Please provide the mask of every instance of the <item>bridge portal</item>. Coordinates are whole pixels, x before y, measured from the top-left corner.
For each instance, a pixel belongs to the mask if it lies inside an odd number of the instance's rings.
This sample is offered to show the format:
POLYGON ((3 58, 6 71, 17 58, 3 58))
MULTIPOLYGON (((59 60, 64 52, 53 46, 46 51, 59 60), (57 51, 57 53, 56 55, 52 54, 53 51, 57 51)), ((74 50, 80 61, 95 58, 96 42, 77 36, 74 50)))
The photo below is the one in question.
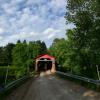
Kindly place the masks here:
POLYGON ((55 65, 55 58, 54 57, 47 54, 43 54, 45 55, 42 55, 36 58, 36 62, 35 71, 38 72, 44 72, 42 71, 46 72, 44 71, 50 71, 51 73, 55 73, 56 70, 55 65))

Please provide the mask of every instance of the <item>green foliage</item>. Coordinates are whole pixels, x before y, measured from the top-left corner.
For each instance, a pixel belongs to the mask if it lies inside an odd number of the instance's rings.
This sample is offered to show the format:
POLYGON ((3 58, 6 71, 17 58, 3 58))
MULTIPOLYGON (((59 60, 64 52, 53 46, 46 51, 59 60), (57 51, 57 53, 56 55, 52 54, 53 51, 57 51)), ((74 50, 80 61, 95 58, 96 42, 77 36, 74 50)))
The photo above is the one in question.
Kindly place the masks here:
POLYGON ((100 71, 100 4, 99 0, 68 0, 67 2, 66 11, 67 11, 65 16, 67 25, 68 24, 71 23, 73 23, 75 26, 76 27, 70 30, 67 30, 66 33, 67 36, 65 40, 61 39, 55 39, 51 47, 50 48, 51 54, 55 56, 57 58, 57 62, 62 65, 62 67, 66 68, 65 70, 69 72, 69 71, 73 73, 74 74, 82 75, 83 76, 92 78, 97 79, 98 79, 97 73, 97 69, 96 66, 98 66, 100 71))
POLYGON ((29 42, 29 43, 28 45, 24 39, 24 42, 23 43, 19 42, 18 41, 15 47, 14 47, 12 55, 13 57, 13 65, 19 68, 20 69, 17 73, 16 71, 16 77, 19 77, 24 75, 28 73, 29 73, 30 69, 29 70, 30 66, 32 69, 32 66, 34 71, 35 62, 34 61, 38 55, 45 54, 47 51, 46 46, 44 42, 38 41, 29 42))
POLYGON ((4 47, 0 47, 0 66, 11 65, 12 63, 12 49, 13 49, 15 45, 11 43, 8 44, 4 47))
POLYGON ((27 44, 25 43, 17 43, 13 50, 12 54, 13 58, 13 64, 18 67, 25 67, 26 66, 27 56, 27 44))
POLYGON ((34 71, 35 67, 35 60, 38 55, 45 54, 47 53, 47 49, 45 43, 40 41, 34 41, 27 43, 25 39, 22 43, 19 39, 16 44, 9 43, 9 44, 4 47, 0 47, 0 66, 3 66, 1 67, 0 68, 0 84, 4 83, 7 71, 7 67, 8 69, 8 74, 7 81, 9 81, 9 82, 17 79, 25 75, 26 75, 30 74, 28 73, 34 71), (6 66, 10 65, 9 68, 6 66))
POLYGON ((96 66, 99 66, 100 68, 100 44, 100 34, 99 36, 100 28, 100 16, 99 9, 100 11, 100 6, 97 0, 85 0, 81 1, 79 0, 73 1, 75 0, 68 0, 68 4, 67 6, 68 12, 66 14, 66 20, 70 21, 68 22, 73 22, 76 27, 76 28, 73 29, 73 33, 74 34, 70 33, 71 36, 68 35, 68 40, 71 45, 72 48, 70 49, 74 52, 73 56, 75 56, 75 59, 72 59, 71 57, 71 62, 72 64, 75 60, 74 66, 79 66, 81 70, 80 70, 83 75, 86 74, 86 76, 90 77, 95 78, 97 79, 97 75, 96 66), (74 55, 75 54, 77 55, 74 55))
POLYGON ((4 84, 6 76, 7 70, 8 70, 7 83, 11 81, 16 80, 18 78, 16 74, 17 72, 18 74, 19 70, 17 67, 13 66, 0 66, 0 84, 4 84))
POLYGON ((56 57, 57 63, 63 64, 63 63, 65 60, 66 55, 64 55, 67 51, 65 50, 67 49, 65 49, 67 45, 66 44, 65 39, 55 39, 52 45, 49 50, 50 54, 56 57))

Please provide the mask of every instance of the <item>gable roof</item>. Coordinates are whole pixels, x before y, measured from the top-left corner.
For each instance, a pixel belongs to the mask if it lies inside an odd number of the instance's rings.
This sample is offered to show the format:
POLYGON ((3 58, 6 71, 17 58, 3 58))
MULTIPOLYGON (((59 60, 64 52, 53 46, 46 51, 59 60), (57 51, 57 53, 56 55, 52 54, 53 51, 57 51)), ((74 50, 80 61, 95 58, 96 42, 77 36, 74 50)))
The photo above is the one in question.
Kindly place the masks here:
POLYGON ((47 54, 43 54, 45 55, 42 55, 36 58, 37 59, 41 59, 42 58, 47 59, 47 58, 51 59, 55 59, 56 58, 47 54))

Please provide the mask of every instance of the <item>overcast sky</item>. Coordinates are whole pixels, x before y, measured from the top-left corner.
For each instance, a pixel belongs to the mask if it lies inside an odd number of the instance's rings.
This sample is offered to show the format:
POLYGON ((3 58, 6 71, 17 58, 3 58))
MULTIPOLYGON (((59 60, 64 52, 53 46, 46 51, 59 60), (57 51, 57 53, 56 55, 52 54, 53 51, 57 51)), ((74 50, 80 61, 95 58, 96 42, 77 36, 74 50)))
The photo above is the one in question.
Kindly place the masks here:
POLYGON ((67 28, 71 28, 74 26, 72 25, 65 25, 66 20, 65 22, 64 16, 66 11, 66 0, 0 0, 0 46, 6 45, 6 44, 11 42, 15 43, 18 39, 22 40, 26 39, 28 41, 40 40, 45 41, 48 47, 51 45, 54 38, 60 38, 65 37, 65 33, 67 28))

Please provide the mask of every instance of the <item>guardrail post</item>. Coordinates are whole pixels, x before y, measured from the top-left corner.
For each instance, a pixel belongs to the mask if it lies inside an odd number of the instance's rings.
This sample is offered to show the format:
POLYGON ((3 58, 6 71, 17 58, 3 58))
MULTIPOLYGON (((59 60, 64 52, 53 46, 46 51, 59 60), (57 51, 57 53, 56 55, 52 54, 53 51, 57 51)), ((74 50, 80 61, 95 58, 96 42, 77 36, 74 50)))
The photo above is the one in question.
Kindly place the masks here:
POLYGON ((100 82, 100 74, 99 70, 98 65, 96 65, 98 77, 98 78, 100 82))
POLYGON ((6 86, 8 75, 9 65, 8 65, 6 73, 5 82, 5 86, 6 86))

